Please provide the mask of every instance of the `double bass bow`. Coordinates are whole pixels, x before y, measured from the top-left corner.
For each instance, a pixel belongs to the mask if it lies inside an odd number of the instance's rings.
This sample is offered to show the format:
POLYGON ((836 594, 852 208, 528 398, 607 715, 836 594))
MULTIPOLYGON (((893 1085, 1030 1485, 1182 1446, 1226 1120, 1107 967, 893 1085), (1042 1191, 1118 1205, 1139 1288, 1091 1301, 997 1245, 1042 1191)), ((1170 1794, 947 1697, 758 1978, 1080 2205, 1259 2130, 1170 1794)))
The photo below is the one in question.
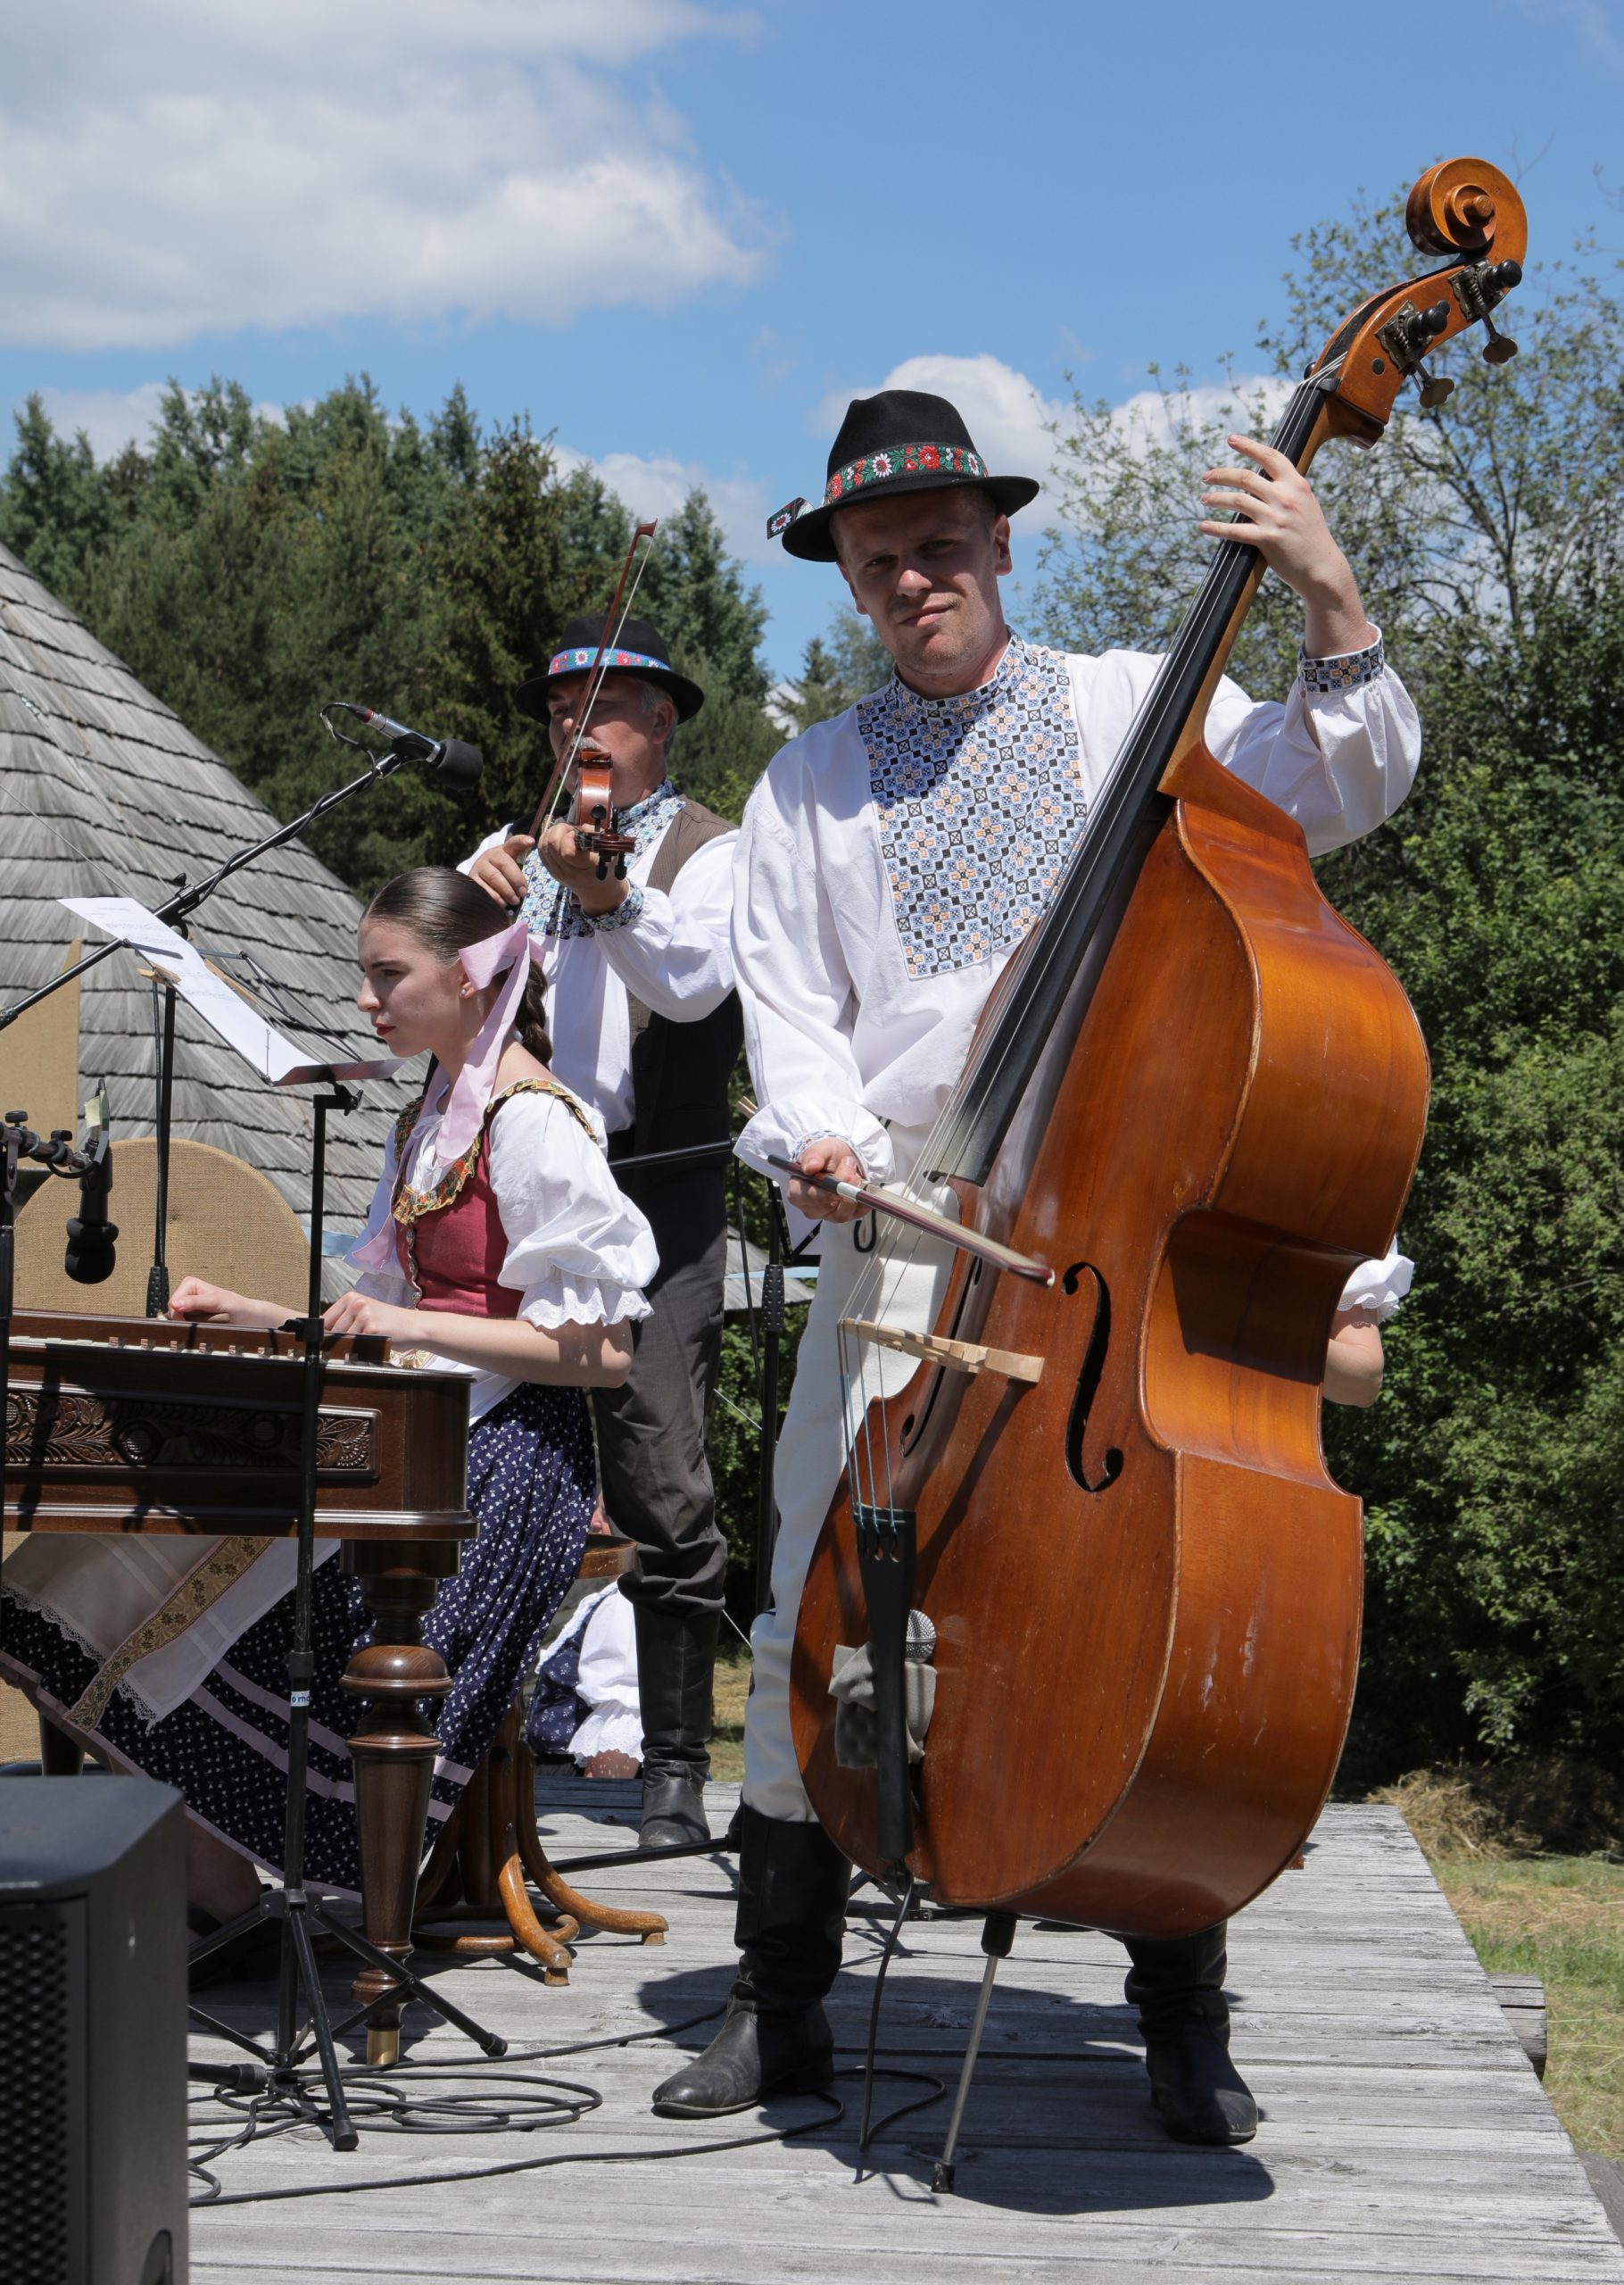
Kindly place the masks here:
MULTIPOLYGON (((841 1332, 852 1390, 876 1350, 918 1360, 907 1382, 853 1411, 847 1464, 801 1595, 791 1672, 791 1723, 806 1787, 821 1823, 856 1863, 962 1907, 1048 1915, 1139 1938, 1178 1938, 1233 1915, 1294 1858, 1329 1792, 1350 1716, 1362 1620, 1362 1505, 1329 1474, 1319 1426, 1331 1317, 1349 1272, 1391 1244, 1420 1153, 1429 1078, 1420 1027, 1396 978, 1320 893, 1296 823, 1217 764, 1203 744, 1207 706, 1264 568, 1244 541, 1222 541, 1048 905, 989 999, 968 1058, 909 1188, 1020 1262, 957 1248, 931 1333, 885 1324, 888 1276, 928 1239, 890 1217, 841 1332), (868 1643, 874 1686, 875 1767, 839 1766, 831 1684, 836 1647, 868 1643), (934 1637, 934 1702, 920 1758, 910 1766, 904 1701, 906 1644, 934 1637)), ((1520 279, 1527 218, 1512 183, 1480 161, 1432 166, 1409 196, 1410 239, 1441 265, 1363 299, 1310 365, 1272 441, 1301 470, 1329 438, 1375 445, 1409 377, 1434 405, 1444 389, 1422 361, 1435 346, 1484 321, 1491 364, 1511 353, 1490 314, 1520 279)))

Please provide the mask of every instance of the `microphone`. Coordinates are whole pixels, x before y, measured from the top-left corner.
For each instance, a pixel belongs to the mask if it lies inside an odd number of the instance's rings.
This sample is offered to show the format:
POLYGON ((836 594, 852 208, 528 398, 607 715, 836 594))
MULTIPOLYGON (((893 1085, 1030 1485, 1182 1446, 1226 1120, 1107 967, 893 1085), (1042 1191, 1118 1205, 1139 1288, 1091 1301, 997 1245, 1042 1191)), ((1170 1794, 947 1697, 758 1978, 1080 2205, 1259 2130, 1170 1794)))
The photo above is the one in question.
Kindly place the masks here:
POLYGON ((386 735, 402 758, 419 762, 446 785, 462 790, 477 783, 483 770, 483 756, 478 747, 458 740, 435 741, 366 706, 336 702, 368 727, 386 735))
POLYGON ((79 1176, 81 1212, 68 1222, 64 1271, 69 1279, 87 1285, 105 1282, 114 1271, 118 1226, 108 1219, 107 1201, 112 1180, 112 1139, 106 1094, 104 1087, 87 1108, 87 1130, 82 1155, 87 1162, 79 1176))

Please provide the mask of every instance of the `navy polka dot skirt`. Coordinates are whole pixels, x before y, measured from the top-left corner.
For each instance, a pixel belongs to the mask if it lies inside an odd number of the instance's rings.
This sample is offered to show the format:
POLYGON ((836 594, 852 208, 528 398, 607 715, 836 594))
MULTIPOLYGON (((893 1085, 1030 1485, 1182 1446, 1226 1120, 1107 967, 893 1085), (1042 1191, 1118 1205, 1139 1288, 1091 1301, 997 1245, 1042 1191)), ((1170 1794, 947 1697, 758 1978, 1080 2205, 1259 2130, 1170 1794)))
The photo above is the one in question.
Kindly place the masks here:
MULTIPOLYGON (((543 1630, 576 1576, 594 1500, 594 1464, 587 1401, 581 1390, 525 1383, 486 1414, 470 1431, 468 1501, 479 1527, 424 1622, 424 1639, 443 1658, 453 1685, 433 1718, 441 1747, 431 1787, 430 1842, 511 1704, 543 1630)), ((178 1787, 203 1823, 259 1862, 281 1867, 288 1754, 286 1657, 291 1647, 294 1597, 290 1592, 245 1631, 191 1697, 161 1721, 150 1722, 122 1688, 114 1690, 91 1737, 119 1764, 178 1787)), ((305 1870, 313 1884, 358 1894, 360 1872, 352 1782, 344 1736, 358 1726, 359 1702, 339 1688, 339 1675, 371 1632, 358 1585, 333 1558, 316 1571, 312 1584, 313 1683, 310 1737, 305 1870)), ((74 1706, 94 1679, 98 1664, 45 1616, 5 1598, 5 1648, 10 1668, 56 1708, 74 1706)))

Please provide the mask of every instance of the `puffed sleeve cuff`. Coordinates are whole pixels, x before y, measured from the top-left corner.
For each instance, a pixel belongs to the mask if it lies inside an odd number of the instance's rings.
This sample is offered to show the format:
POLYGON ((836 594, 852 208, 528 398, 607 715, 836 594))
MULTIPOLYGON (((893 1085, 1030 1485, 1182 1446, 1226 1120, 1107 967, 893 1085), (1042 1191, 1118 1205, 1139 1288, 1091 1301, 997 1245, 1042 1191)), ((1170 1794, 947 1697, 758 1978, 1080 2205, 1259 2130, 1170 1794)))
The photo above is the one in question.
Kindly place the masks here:
POLYGON ((1355 652, 1325 657, 1313 657, 1304 650, 1300 655, 1299 676, 1304 690, 1311 696, 1342 696, 1365 686, 1385 671, 1385 645, 1380 629, 1372 644, 1355 652))
POLYGON ((599 935, 635 926, 643 910, 644 896, 642 886, 633 885, 619 904, 604 912, 592 912, 585 910, 571 893, 571 906, 592 933, 599 935))
POLYGON ((549 1332, 568 1324, 602 1324, 607 1325, 640 1321, 651 1314, 651 1306, 635 1285, 619 1285, 555 1271, 526 1289, 518 1313, 522 1319, 549 1332))
POLYGON ((759 1109, 742 1132, 735 1147, 738 1157, 782 1183, 782 1170, 767 1165, 769 1156, 797 1160, 804 1145, 815 1140, 835 1139, 848 1142, 856 1153, 869 1182, 886 1182, 895 1169, 890 1134, 881 1121, 857 1102, 791 1095, 759 1109))
POLYGON ((1348 1279, 1338 1306, 1341 1312, 1358 1311, 1380 1325, 1393 1317, 1410 1291, 1414 1271, 1413 1262, 1395 1248, 1381 1259, 1365 1261, 1348 1279))
POLYGON ((549 1331, 568 1323, 610 1325, 638 1320, 650 1313, 642 1293, 656 1274, 659 1259, 651 1231, 642 1213, 617 1186, 603 1155, 601 1120, 592 1113, 589 1134, 567 1106, 555 1098, 524 1094, 503 1106, 491 1130, 490 1175, 510 1245, 497 1282, 521 1293, 518 1314, 549 1331))

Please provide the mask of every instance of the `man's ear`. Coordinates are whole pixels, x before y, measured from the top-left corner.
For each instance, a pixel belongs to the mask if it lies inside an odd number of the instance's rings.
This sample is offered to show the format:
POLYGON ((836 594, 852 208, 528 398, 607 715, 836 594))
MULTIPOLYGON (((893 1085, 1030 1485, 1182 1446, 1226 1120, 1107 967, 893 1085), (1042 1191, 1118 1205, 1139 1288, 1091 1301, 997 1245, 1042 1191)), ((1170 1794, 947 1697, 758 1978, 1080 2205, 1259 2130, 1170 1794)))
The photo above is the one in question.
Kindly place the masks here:
POLYGON ((1001 512, 997 518, 992 528, 992 537, 995 552, 995 569, 997 576, 1007 576, 1012 569, 1011 536, 1010 518, 1001 512))
POLYGON ((866 605, 862 602, 843 562, 837 554, 836 562, 848 589, 853 610, 860 616, 869 616, 866 605))

